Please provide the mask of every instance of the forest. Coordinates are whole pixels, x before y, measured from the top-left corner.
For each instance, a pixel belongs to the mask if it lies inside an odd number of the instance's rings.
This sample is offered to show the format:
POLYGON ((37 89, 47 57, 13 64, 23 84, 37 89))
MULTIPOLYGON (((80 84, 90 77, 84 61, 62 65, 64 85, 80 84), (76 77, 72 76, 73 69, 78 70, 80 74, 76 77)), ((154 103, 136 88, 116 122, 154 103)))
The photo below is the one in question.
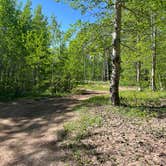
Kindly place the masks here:
POLYGON ((85 166, 101 165, 108 166, 118 165, 122 166, 135 165, 166 165, 166 54, 166 0, 160 0, 74 0, 54 0, 55 3, 66 4, 72 8, 79 11, 84 15, 90 13, 93 21, 78 20, 65 31, 57 19, 56 14, 49 17, 44 14, 42 4, 32 9, 33 0, 27 0, 25 4, 16 0, 0 0, 0 161, 3 166, 17 165, 34 166, 68 165, 85 166))

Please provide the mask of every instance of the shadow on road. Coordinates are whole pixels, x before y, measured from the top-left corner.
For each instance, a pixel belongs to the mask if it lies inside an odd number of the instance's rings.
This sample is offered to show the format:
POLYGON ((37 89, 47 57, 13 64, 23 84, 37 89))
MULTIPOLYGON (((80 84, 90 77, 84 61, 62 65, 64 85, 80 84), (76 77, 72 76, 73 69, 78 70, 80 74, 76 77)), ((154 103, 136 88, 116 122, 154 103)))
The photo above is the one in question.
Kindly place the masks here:
MULTIPOLYGON (((20 165, 35 166, 42 165, 40 166, 55 165, 64 165, 64 159, 67 157, 62 147, 57 147, 58 137, 58 131, 63 129, 63 124, 77 117, 77 113, 73 111, 73 107, 80 103, 79 99, 83 97, 87 93, 80 95, 73 97, 75 98, 70 97, 54 98, 44 98, 37 100, 30 100, 22 99, 12 102, 4 103, 0 103, 0 160, 1 166, 20 165)), ((96 94, 96 92, 87 92, 88 96, 90 97, 96 94)))

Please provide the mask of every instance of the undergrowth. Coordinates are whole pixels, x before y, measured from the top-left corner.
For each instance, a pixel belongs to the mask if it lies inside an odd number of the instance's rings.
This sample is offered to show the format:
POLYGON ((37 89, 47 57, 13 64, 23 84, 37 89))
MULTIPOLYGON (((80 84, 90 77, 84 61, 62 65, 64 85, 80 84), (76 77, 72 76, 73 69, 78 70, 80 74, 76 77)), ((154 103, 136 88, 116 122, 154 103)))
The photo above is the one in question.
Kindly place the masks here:
POLYGON ((65 134, 66 132, 68 136, 74 141, 79 141, 88 134, 88 129, 95 126, 100 126, 102 122, 102 117, 98 115, 93 115, 89 113, 86 111, 85 111, 80 114, 80 119, 64 124, 64 128, 65 134))
MULTIPOLYGON (((98 96, 92 97, 83 101, 73 109, 76 111, 79 111, 80 115, 80 119, 65 124, 64 127, 64 132, 67 137, 65 144, 67 145, 68 149, 70 149, 72 152, 74 160, 79 164, 77 165, 91 165, 93 164, 91 160, 84 159, 84 155, 89 155, 88 151, 93 151, 93 147, 89 145, 84 144, 83 140, 91 136, 91 131, 92 131, 94 127, 101 127, 104 122, 104 118, 105 118, 102 114, 95 113, 94 109, 97 107, 102 111, 106 111, 108 112, 104 115, 109 115, 109 111, 122 116, 126 116, 129 118, 141 118, 141 120, 145 118, 148 119, 148 118, 157 117, 162 113, 165 115, 166 111, 165 107, 161 107, 160 99, 162 98, 166 98, 166 96, 165 92, 152 92, 148 91, 144 92, 130 91, 122 91, 124 92, 120 92, 120 96, 122 105, 119 107, 114 107, 111 105, 110 96, 108 95, 98 96)), ((161 135, 161 132, 157 132, 156 135, 159 136, 161 135)), ((79 92, 83 92, 85 91, 81 91, 79 92)))

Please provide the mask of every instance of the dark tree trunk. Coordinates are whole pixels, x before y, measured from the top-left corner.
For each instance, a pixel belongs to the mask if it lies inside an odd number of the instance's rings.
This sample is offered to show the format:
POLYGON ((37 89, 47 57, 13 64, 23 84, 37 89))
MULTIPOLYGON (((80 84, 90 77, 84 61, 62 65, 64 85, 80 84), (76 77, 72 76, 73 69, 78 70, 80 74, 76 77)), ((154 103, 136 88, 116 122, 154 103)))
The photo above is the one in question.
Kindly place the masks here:
POLYGON ((121 0, 115 0, 115 6, 114 4, 115 9, 115 13, 114 28, 113 39, 112 48, 113 46, 112 55, 112 68, 111 83, 110 87, 111 99, 112 103, 114 106, 118 106, 120 105, 119 90, 120 71, 120 41, 121 23, 121 7, 122 3, 121 0))

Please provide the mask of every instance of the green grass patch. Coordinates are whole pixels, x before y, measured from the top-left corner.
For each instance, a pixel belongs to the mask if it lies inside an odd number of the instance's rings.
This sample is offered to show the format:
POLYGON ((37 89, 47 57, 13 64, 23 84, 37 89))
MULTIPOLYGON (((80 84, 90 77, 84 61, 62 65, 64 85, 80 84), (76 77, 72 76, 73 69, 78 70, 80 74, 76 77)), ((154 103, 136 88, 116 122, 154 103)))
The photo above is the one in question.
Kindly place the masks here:
POLYGON ((141 92, 137 91, 124 91, 120 92, 121 99, 121 103, 126 105, 135 106, 156 106, 160 105, 160 99, 165 98, 166 98, 166 92, 162 91, 164 92, 159 92, 145 91, 141 92))
POLYGON ((86 100, 82 101, 80 105, 76 106, 74 109, 81 112, 86 109, 91 109, 92 107, 99 106, 107 106, 105 107, 113 111, 116 110, 116 112, 125 115, 129 117, 141 117, 145 118, 150 117, 160 117, 162 114, 162 116, 166 114, 166 108, 161 106, 161 101, 159 101, 163 98, 166 98, 166 93, 164 92, 153 92, 147 91, 143 92, 135 91, 122 91, 124 92, 120 92, 121 102, 122 105, 119 107, 109 107, 109 105, 111 105, 110 97, 109 95, 99 96, 92 97, 86 100))
POLYGON ((107 95, 102 95, 104 96, 95 96, 88 99, 84 101, 83 102, 84 105, 93 106, 98 106, 107 105, 111 104, 110 99, 111 98, 107 95))
POLYGON ((0 94, 0 101, 4 102, 8 102, 20 99, 29 99, 40 100, 42 98, 57 97, 62 97, 67 96, 71 93, 60 93, 60 92, 53 94, 48 90, 47 90, 43 92, 33 92, 27 93, 21 96, 17 96, 10 94, 12 95, 7 94, 9 95, 5 95, 1 96, 0 94))
POLYGON ((74 88, 71 92, 71 94, 77 95, 81 95, 87 92, 87 90, 85 89, 74 88))
POLYGON ((67 123, 64 125, 64 129, 65 133, 67 133, 72 137, 74 141, 78 141, 82 138, 88 134, 88 130, 90 127, 99 126, 101 125, 102 121, 102 120, 101 116, 97 115, 93 115, 85 111, 80 114, 80 119, 67 123))
POLYGON ((143 107, 132 107, 134 108, 128 107, 120 107, 117 112, 120 113, 120 114, 131 118, 131 117, 138 118, 136 117, 141 118, 148 118, 157 117, 158 113, 157 115, 157 112, 151 111, 150 110, 143 107))
POLYGON ((75 106, 73 109, 75 111, 82 112, 88 109, 90 109, 95 106, 97 106, 110 105, 111 103, 110 99, 108 95, 105 95, 101 96, 95 96, 85 100, 81 101, 81 102, 80 104, 75 106))
POLYGON ((105 91, 109 91, 109 84, 111 83, 107 82, 97 82, 93 81, 95 82, 90 82, 82 84, 77 86, 78 89, 85 89, 96 90, 105 91))

